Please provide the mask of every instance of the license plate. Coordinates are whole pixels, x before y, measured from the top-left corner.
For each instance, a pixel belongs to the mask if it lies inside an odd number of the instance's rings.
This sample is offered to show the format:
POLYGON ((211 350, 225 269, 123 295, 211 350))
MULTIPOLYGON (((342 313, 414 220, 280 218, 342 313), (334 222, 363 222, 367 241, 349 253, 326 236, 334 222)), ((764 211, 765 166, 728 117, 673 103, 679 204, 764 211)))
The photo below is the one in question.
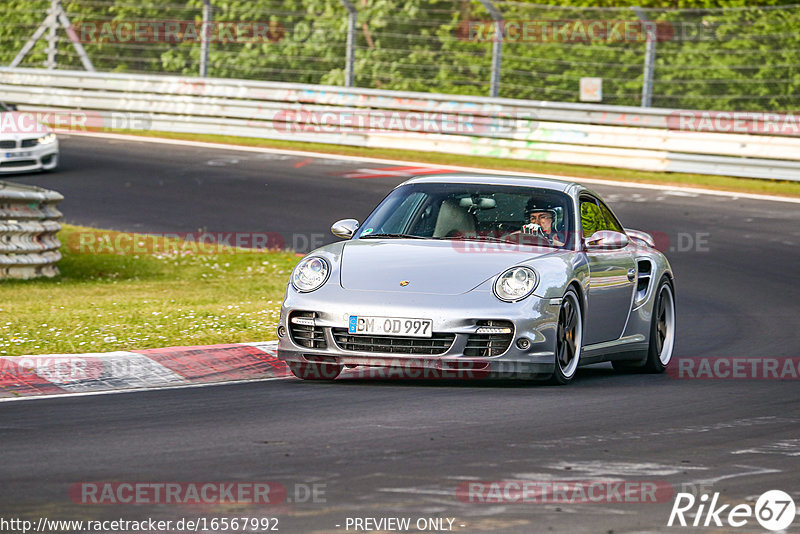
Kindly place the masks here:
POLYGON ((6 152, 5 156, 9 159, 11 158, 20 157, 18 158, 30 157, 32 156, 32 152, 28 151, 23 151, 25 152, 6 152))
POLYGON ((432 320, 428 319, 403 318, 387 317, 376 317, 352 316, 349 316, 349 326, 348 330, 350 334, 360 334, 387 335, 411 337, 432 337, 432 320))

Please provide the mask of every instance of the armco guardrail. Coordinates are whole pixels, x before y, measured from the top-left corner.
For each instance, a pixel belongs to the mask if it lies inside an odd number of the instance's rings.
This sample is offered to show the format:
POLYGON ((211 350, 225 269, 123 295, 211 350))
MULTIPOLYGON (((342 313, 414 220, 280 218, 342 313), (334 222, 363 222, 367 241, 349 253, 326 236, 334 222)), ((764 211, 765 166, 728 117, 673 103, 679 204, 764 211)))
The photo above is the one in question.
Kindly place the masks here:
POLYGON ((24 69, 0 69, 0 96, 23 110, 83 110, 85 127, 141 129, 175 132, 208 133, 373 147, 400 148, 572 164, 615 167, 652 171, 683 172, 800 181, 800 136, 686 131, 676 128, 682 113, 694 118, 698 112, 665 109, 533 101, 239 80, 24 69))
POLYGON ((56 192, 33 186, 4 182, 0 182, 0 279, 9 278, 19 278, 26 279, 42 276, 51 277, 59 274, 55 263, 62 258, 59 251, 60 243, 56 234, 62 228, 58 221, 62 215, 56 208, 56 204, 62 200, 63 196, 56 192))

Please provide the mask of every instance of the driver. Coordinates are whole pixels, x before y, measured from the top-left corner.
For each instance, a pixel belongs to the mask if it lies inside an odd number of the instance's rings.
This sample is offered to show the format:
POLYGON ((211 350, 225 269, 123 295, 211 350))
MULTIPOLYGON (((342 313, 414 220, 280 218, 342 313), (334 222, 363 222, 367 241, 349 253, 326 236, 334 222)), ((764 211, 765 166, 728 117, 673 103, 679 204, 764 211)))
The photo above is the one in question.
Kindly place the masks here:
POLYGON ((521 228, 521 234, 536 234, 545 237, 552 245, 559 246, 564 246, 564 237, 554 230, 554 225, 556 218, 556 211, 551 203, 539 202, 535 199, 530 199, 527 204, 525 213, 528 223, 521 228))

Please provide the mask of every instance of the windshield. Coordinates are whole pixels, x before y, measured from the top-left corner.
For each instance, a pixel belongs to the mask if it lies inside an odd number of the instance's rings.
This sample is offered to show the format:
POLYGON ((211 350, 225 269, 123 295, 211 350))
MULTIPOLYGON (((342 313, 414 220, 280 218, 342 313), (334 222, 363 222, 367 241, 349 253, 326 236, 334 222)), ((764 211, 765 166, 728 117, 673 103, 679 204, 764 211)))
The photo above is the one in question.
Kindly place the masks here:
POLYGON ((501 185, 450 183, 417 183, 399 187, 389 194, 367 219, 357 232, 355 238, 361 239, 384 238, 471 239, 513 241, 558 247, 571 247, 572 225, 572 202, 567 194, 543 188, 501 185))

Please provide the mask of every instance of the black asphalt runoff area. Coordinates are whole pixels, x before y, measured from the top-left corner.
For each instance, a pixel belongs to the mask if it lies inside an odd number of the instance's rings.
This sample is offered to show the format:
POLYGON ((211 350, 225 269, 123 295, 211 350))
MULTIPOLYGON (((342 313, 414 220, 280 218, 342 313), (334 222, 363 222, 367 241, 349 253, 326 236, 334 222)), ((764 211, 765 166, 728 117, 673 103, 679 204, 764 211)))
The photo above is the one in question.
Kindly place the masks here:
MULTIPOLYGON (((278 517, 280 533, 355 532, 353 518, 439 518, 455 532, 587 532, 688 532, 696 529, 667 526, 675 495, 656 503, 608 502, 582 503, 471 503, 456 491, 464 482, 525 481, 540 483, 610 481, 654 482, 671 486, 674 493, 719 494, 718 504, 752 502, 766 490, 782 489, 800 503, 800 383, 796 380, 713 380, 615 373, 608 364, 583 368, 569 387, 483 382, 369 380, 348 376, 331 383, 310 383, 292 379, 207 387, 0 403, 0 517, 67 519, 162 519, 240 517, 278 517), (274 505, 82 504, 72 501, 77 483, 90 482, 273 482, 287 489, 287 501, 274 505), (309 487, 317 490, 317 499, 307 499, 309 487)), ((45 186, 66 195, 61 207, 66 222, 112 229, 146 232, 277 232, 287 241, 330 242, 329 224, 344 216, 362 219, 404 176, 359 178, 391 165, 72 136, 62 138, 62 167, 58 172, 2 179, 45 186)), ((611 186, 595 186, 628 227, 658 233, 670 243, 666 252, 675 273, 678 323, 675 357, 798 358, 800 345, 798 267, 800 263, 800 209, 794 204, 611 186)), ((707 532, 764 532, 752 517, 746 528, 712 527, 707 532)))

